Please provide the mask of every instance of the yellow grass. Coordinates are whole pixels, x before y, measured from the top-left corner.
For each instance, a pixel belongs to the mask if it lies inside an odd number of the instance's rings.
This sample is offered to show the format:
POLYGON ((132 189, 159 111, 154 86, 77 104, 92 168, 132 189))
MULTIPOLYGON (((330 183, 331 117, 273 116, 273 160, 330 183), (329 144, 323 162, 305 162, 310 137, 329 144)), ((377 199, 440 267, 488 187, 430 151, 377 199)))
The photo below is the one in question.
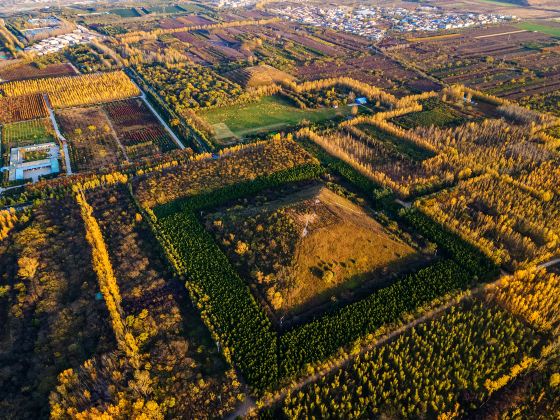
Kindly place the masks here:
POLYGON ((303 214, 295 214, 294 216, 313 220, 307 225, 308 233, 299 242, 292 267, 296 281, 294 287, 286 292, 284 310, 288 310, 307 303, 323 292, 347 282, 361 283, 367 279, 367 275, 373 271, 395 263, 415 253, 412 247, 391 237, 378 222, 373 219, 360 207, 326 188, 322 188, 314 197, 309 200, 308 211, 303 214), (319 276, 316 269, 324 262, 334 264, 330 270, 334 275, 329 282, 319 276), (315 212, 313 205, 324 206, 325 211, 315 212), (320 216, 324 213, 330 213, 329 217, 320 216))

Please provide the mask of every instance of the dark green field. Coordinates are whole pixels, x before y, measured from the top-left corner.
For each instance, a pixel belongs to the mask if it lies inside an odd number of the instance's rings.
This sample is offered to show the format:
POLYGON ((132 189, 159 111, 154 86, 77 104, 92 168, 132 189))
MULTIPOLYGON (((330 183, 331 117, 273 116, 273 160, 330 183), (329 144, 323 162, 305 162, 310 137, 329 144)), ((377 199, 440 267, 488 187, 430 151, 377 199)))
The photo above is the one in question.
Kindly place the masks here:
POLYGON ((467 121, 467 119, 450 106, 436 98, 432 98, 422 102, 423 110, 420 112, 411 113, 394 119, 393 121, 397 124, 405 128, 413 128, 419 126, 427 127, 433 125, 440 127, 451 127, 460 125, 467 121))

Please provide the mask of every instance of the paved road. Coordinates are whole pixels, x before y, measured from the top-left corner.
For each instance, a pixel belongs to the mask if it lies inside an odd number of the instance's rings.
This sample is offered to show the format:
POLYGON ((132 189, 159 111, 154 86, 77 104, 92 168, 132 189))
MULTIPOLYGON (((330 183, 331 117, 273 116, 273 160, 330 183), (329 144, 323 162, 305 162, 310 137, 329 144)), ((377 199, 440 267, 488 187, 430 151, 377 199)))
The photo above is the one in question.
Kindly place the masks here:
POLYGON ((67 175, 72 175, 72 172, 67 141, 60 131, 57 123, 51 103, 47 94, 44 94, 45 102, 46 102, 49 114, 52 124, 59 139, 61 140, 63 147, 66 170, 67 175))
POLYGON ((556 258, 554 259, 549 261, 538 265, 539 268, 548 268, 552 266, 556 265, 560 263, 560 258, 556 258))
POLYGON ((22 185, 15 185, 17 186, 5 187, 7 188, 0 187, 0 196, 6 191, 13 189, 20 188, 24 186, 22 185))
POLYGON ((403 207, 408 208, 406 209, 411 208, 412 204, 412 202, 406 202, 399 199, 395 199, 395 202, 403 207))

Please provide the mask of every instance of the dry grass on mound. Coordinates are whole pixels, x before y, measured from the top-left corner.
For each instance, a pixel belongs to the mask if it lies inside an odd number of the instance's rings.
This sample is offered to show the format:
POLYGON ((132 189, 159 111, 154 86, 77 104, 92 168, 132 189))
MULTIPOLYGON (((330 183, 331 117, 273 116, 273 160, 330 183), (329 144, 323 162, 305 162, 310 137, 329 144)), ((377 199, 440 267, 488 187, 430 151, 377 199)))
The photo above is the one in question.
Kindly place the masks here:
POLYGON ((279 315, 300 313, 324 302, 335 292, 353 289, 368 281, 382 281, 391 270, 400 270, 399 266, 416 257, 417 251, 390 234, 361 207, 317 183, 287 195, 264 202, 236 205, 209 215, 207 219, 207 225, 233 262, 250 278, 263 298, 279 315))

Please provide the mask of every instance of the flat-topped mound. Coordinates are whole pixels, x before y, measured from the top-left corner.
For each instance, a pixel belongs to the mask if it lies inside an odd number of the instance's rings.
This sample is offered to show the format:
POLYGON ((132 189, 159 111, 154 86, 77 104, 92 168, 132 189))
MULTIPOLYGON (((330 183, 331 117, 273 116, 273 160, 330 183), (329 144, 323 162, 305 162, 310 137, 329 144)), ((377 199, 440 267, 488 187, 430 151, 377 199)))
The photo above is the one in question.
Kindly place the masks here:
POLYGON ((261 65, 243 68, 234 70, 225 74, 225 77, 237 83, 245 88, 264 86, 280 82, 284 80, 292 80, 295 78, 287 73, 265 64, 266 65, 261 65))
POLYGON ((415 250, 389 233, 360 206, 328 189, 321 183, 314 183, 304 188, 279 194, 273 197, 262 195, 247 203, 245 199, 216 210, 205 217, 205 224, 231 259, 248 277, 266 301, 279 315, 297 314, 326 301, 333 294, 358 287, 367 281, 384 279, 390 271, 396 271, 417 257, 415 250))

